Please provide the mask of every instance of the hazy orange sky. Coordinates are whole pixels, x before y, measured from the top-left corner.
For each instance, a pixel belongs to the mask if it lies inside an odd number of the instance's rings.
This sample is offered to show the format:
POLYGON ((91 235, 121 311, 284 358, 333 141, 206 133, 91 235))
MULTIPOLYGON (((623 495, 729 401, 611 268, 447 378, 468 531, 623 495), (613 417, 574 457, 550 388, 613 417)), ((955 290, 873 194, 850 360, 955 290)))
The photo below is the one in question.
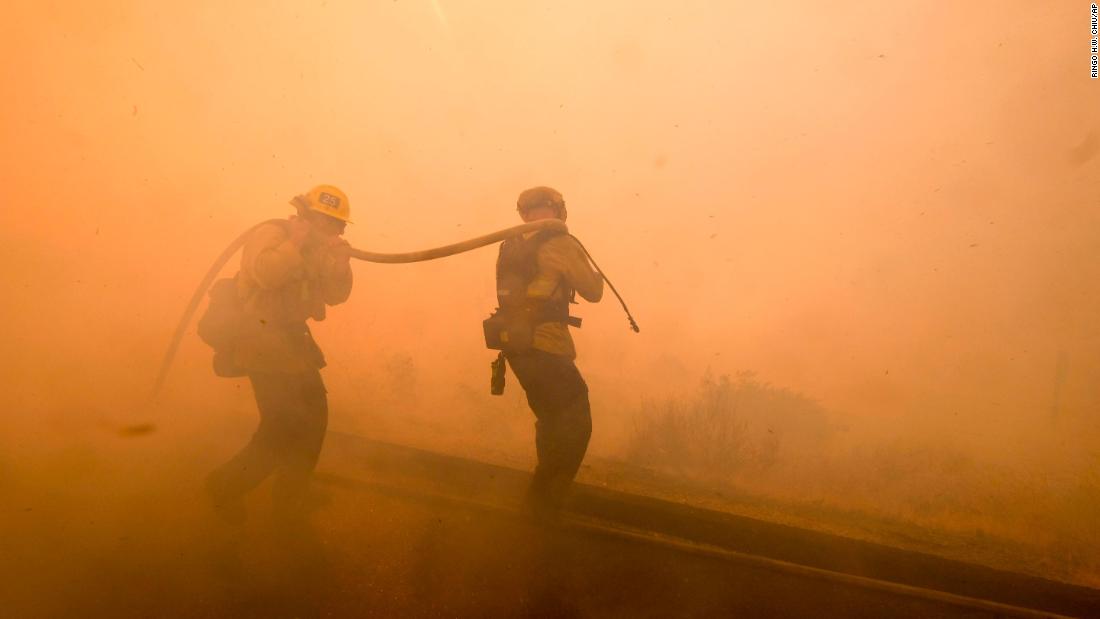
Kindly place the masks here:
MULTIPOLYGON (((1100 434, 1100 82, 1088 77, 1088 3, 1079 2, 682 2, 326 1, 294 3, 15 2, 0 25, 4 73, 0 249, 5 390, 15 413, 31 414, 64 391, 106 407, 141 401, 186 300, 213 258, 239 232, 259 220, 289 214, 288 198, 320 182, 334 183, 350 195, 355 223, 346 234, 355 247, 401 252, 444 244, 514 224, 514 197, 526 187, 548 183, 566 195, 570 225, 624 293, 643 330, 634 336, 613 297, 575 311, 586 320, 576 337, 599 417, 695 384, 705 372, 757 371, 763 379, 813 396, 838 413, 900 428, 947 428, 979 442, 1051 429, 1095 443, 1100 434)), ((325 378, 342 415, 355 416, 357 382, 403 354, 417 361, 419 388, 444 400, 458 388, 487 393, 487 361, 479 323, 494 306, 491 248, 434 263, 392 266, 356 263, 353 298, 315 331, 331 362, 325 378)), ((185 343, 168 394, 214 385, 208 351, 192 334, 185 343)))

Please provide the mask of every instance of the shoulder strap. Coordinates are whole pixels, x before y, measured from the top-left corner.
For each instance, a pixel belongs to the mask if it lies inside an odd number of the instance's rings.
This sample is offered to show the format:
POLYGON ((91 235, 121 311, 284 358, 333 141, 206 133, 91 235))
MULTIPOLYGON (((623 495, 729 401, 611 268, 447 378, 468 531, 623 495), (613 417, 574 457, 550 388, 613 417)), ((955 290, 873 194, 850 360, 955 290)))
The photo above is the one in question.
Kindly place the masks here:
MULTIPOLYGON (((526 295, 528 287, 538 273, 537 259, 538 251, 544 243, 565 233, 554 230, 542 230, 528 238, 514 237, 502 242, 498 256, 496 274, 498 304, 499 308, 517 308, 523 306, 530 307, 531 302, 526 295)), ((558 302, 540 301, 534 309, 537 322, 568 321, 568 305, 572 296, 572 290, 567 290, 563 301, 558 302)))

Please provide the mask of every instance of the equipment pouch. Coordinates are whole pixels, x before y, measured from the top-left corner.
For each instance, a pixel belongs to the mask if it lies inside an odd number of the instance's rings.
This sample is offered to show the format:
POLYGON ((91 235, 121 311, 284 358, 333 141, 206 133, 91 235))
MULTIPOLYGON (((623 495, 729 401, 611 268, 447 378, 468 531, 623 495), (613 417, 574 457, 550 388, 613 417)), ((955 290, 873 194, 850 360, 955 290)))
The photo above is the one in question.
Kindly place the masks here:
POLYGON ((246 376, 247 372, 243 369, 239 367, 233 358, 233 351, 229 350, 216 350, 213 359, 213 367, 215 375, 219 377, 236 378, 246 376))
POLYGON ((511 352, 523 352, 528 350, 532 347, 534 336, 534 321, 529 311, 521 310, 504 311, 498 310, 482 323, 487 348, 511 352))

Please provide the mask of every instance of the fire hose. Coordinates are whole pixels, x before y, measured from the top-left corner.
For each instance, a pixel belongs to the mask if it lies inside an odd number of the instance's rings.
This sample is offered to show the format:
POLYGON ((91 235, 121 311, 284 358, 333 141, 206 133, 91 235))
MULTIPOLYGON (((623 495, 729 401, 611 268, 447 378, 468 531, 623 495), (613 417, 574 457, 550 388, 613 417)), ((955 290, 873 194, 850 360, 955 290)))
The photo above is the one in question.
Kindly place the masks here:
MULTIPOLYGON (((568 233, 568 229, 564 222, 556 219, 544 219, 515 226, 456 243, 425 250, 401 253, 378 253, 351 248, 350 257, 369 262, 391 264, 419 262, 446 257, 465 252, 531 232, 553 230, 568 233)), ((253 232, 264 225, 281 222, 286 220, 273 219, 262 222, 248 229, 227 246, 210 267, 193 294, 174 332, 168 349, 160 366, 153 388, 152 397, 156 396, 162 387, 187 329, 205 294, 223 268, 244 244, 253 232)), ((592 263, 594 267, 607 282, 626 313, 632 329, 638 333, 638 327, 621 296, 578 240, 578 244, 592 263)))

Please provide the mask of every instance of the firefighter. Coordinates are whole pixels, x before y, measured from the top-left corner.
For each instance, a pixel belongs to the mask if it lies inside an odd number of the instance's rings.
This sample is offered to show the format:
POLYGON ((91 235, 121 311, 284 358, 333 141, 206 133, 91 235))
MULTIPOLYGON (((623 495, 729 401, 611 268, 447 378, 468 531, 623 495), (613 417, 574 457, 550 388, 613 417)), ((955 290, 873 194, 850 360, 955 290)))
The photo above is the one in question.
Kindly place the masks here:
MULTIPOLYGON (((535 416, 537 464, 526 498, 527 510, 538 519, 553 519, 558 513, 583 459, 591 433, 591 419, 588 388, 575 364, 576 352, 568 327, 580 325, 579 319, 569 316, 569 306, 577 293, 588 302, 599 302, 603 292, 603 278, 592 267, 575 239, 562 231, 543 230, 507 240, 501 244, 497 265, 498 318, 509 324, 510 340, 501 346, 503 355, 526 394, 529 405, 535 416), (525 324, 526 334, 516 327, 517 322, 525 324)), ((518 213, 525 222, 554 218, 565 221, 568 213, 562 195, 550 187, 536 187, 520 193, 517 203, 518 213)))
POLYGON ((301 521, 305 514, 307 492, 326 432, 328 413, 326 390, 319 370, 327 364, 311 334, 306 320, 325 320, 326 307, 346 302, 353 286, 349 244, 341 237, 351 216, 347 196, 335 186, 321 185, 291 200, 298 213, 284 222, 274 222, 258 227, 245 242, 236 284, 242 318, 231 358, 241 375, 248 375, 260 414, 259 428, 241 451, 207 477, 207 490, 221 518, 238 525, 245 519, 243 496, 273 474, 272 498, 276 517, 286 521, 301 521))

